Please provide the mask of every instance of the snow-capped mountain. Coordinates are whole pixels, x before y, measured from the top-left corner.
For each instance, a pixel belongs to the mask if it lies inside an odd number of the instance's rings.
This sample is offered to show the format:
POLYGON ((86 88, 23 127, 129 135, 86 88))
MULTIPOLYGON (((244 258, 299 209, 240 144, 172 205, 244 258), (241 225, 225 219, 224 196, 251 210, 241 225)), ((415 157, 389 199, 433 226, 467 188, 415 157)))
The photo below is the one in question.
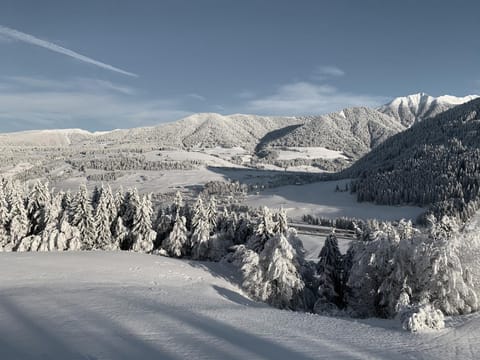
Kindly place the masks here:
POLYGON ((476 95, 470 95, 463 97, 459 97, 447 95, 437 97, 433 97, 425 93, 419 93, 393 99, 391 102, 380 107, 378 111, 393 117, 402 123, 405 127, 409 127, 416 122, 433 117, 453 107, 470 101, 479 97, 476 95))
POLYGON ((302 119, 298 117, 274 117, 238 114, 230 115, 222 115, 214 113, 198 113, 177 121, 152 127, 144 127, 129 129, 123 129, 104 132, 89 132, 84 130, 74 129, 28 131, 12 133, 0 134, 0 145, 38 146, 69 146, 95 144, 145 144, 150 143, 158 146, 187 147, 213 147, 217 146, 228 147, 240 146, 246 149, 253 149, 261 138, 271 131, 283 128, 292 125, 302 123, 302 119))
POLYGON ((358 200, 393 205, 405 203, 419 205, 435 205, 432 211, 439 216, 452 213, 454 208, 463 219, 469 217, 478 208, 480 187, 478 182, 480 161, 480 145, 478 138, 480 131, 480 98, 448 110, 436 116, 414 124, 411 128, 390 138, 384 142, 343 172, 341 176, 347 178, 357 178, 356 184, 352 189, 357 192, 358 200))

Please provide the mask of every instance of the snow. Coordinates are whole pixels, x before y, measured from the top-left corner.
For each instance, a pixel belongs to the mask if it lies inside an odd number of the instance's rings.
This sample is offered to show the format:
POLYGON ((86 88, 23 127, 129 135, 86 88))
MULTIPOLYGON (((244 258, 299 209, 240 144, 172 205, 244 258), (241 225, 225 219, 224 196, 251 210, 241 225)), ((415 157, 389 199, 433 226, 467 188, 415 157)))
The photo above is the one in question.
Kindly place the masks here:
POLYGON ((455 105, 459 105, 470 101, 475 99, 479 97, 478 95, 468 95, 463 97, 459 97, 448 95, 445 95, 437 97, 437 101, 455 105))
MULTIPOLYGON (((216 156, 214 156, 215 153, 220 152, 219 150, 224 148, 215 148, 218 150, 212 149, 208 152, 206 151, 204 152, 199 150, 195 151, 173 150, 152 151, 145 154, 146 160, 153 161, 167 160, 168 161, 185 161, 189 160, 194 162, 195 160, 204 162, 207 166, 228 167, 234 168, 243 167, 216 156)), ((224 153, 229 153, 225 151, 224 153)))
MULTIPOLYGON (((318 256, 325 242, 326 235, 315 235, 305 234, 299 233, 298 236, 301 240, 303 244, 305 251, 305 258, 309 260, 318 261, 318 256)), ((336 234, 340 252, 345 255, 352 241, 356 241, 351 239, 343 238, 336 234)))
POLYGON ((236 279, 228 264, 190 262, 150 255, 125 252, 85 252, 53 253, 0 253, 0 349, 3 359, 211 359, 414 359, 475 359, 479 351, 480 318, 478 314, 447 320, 447 329, 437 332, 411 334, 400 329, 400 325, 395 320, 336 318, 274 309, 250 300, 230 281, 236 279))
POLYGON ((308 159, 318 159, 316 158, 331 159, 342 158, 347 159, 347 157, 340 151, 331 150, 323 147, 287 147, 284 149, 275 149, 275 152, 278 153, 278 160, 308 159))
POLYGON ((287 210, 289 217, 299 220, 303 214, 309 214, 313 216, 320 217, 334 218, 343 216, 363 219, 398 220, 402 218, 409 219, 414 219, 426 209, 413 206, 392 206, 378 205, 364 202, 360 203, 356 201, 356 197, 348 192, 335 192, 336 185, 338 184, 340 189, 344 188, 348 180, 337 181, 319 182, 300 186, 294 185, 285 186, 266 190, 257 195, 249 195, 246 200, 247 204, 254 207, 265 206, 272 208, 283 208, 287 210))

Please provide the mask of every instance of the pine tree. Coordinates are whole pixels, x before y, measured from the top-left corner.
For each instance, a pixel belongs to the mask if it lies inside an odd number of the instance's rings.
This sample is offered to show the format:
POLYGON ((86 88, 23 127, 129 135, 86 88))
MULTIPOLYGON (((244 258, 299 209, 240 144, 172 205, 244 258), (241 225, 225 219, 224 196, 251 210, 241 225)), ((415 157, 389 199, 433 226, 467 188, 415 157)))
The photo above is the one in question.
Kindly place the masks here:
POLYGON ((183 216, 184 214, 184 203, 182 195, 179 190, 178 192, 177 190, 172 206, 171 213, 173 214, 177 214, 178 211, 179 216, 183 216))
POLYGON ((254 234, 250 237, 246 245, 251 249, 259 253, 262 251, 267 241, 273 236, 275 224, 274 224, 271 212, 267 207, 262 207, 259 216, 259 221, 254 234))
POLYGON ((343 307, 343 302, 344 298, 343 294, 342 267, 343 269, 342 256, 339 250, 337 238, 333 232, 327 237, 319 255, 319 261, 317 265, 317 271, 319 278, 318 294, 319 298, 314 306, 315 312, 320 313, 327 312, 343 307))
POLYGON ((8 226, 10 237, 11 249, 14 249, 18 244, 22 238, 26 237, 29 231, 30 225, 28 218, 27 213, 21 193, 18 187, 15 187, 12 191, 11 195, 10 204, 10 211, 9 216, 10 220, 8 226))
POLYGON ((118 216, 114 222, 113 230, 112 232, 113 240, 108 250, 118 250, 122 248, 122 246, 129 237, 129 232, 127 228, 123 225, 123 221, 121 216, 118 216))
POLYGON ((97 233, 96 240, 94 248, 103 250, 110 249, 113 238, 111 230, 112 224, 112 210, 111 206, 113 206, 112 202, 107 199, 108 196, 105 190, 102 187, 98 200, 97 205, 95 209, 95 221, 97 233))
POLYGON ((263 269, 260 263, 260 255, 252 250, 248 249, 243 245, 237 247, 235 256, 241 258, 241 269, 243 277, 242 287, 253 299, 263 301, 268 300, 264 297, 265 293, 263 291, 265 284, 263 269))
POLYGON ((192 255, 194 259, 200 260, 204 260, 208 259, 208 255, 211 247, 210 240, 210 224, 206 218, 206 216, 202 217, 198 217, 194 226, 193 231, 191 238, 192 255))
POLYGON ((418 302, 421 303, 428 302, 447 315, 451 315, 466 314, 477 310, 479 306, 478 300, 469 271, 463 267, 459 255, 459 239, 457 231, 458 225, 451 219, 445 216, 438 223, 433 218, 430 223, 430 230, 429 241, 425 242, 417 260, 419 267, 416 273, 421 274, 419 282, 419 286, 422 290, 418 302))
POLYGON ((193 209, 192 220, 192 232, 191 241, 192 255, 194 259, 201 260, 207 259, 210 245, 209 242, 211 229, 209 220, 207 215, 207 211, 204 207, 203 202, 200 196, 199 196, 195 204, 193 209))
POLYGON ((3 251, 3 249, 9 241, 9 238, 7 230, 7 226, 10 220, 9 217, 8 205, 5 194, 3 188, 3 183, 0 183, 0 251, 3 251))
POLYGON ((208 205, 206 209, 206 216, 212 232, 216 227, 217 225, 217 205, 216 200, 214 196, 211 196, 209 200, 208 205))
POLYGON ((72 225, 76 227, 80 232, 82 237, 83 249, 88 250, 93 249, 96 241, 96 226, 92 212, 91 202, 89 198, 87 189, 85 185, 82 185, 77 193, 73 202, 72 213, 72 225))
POLYGON ((188 245, 188 236, 186 226, 185 227, 186 220, 184 216, 179 216, 178 211, 174 221, 173 228, 169 235, 165 240, 162 245, 162 246, 167 252, 170 256, 181 257, 185 255, 186 249, 188 245))
POLYGON ((41 240, 39 245, 33 244, 31 246, 31 251, 49 251, 58 250, 62 251, 65 250, 66 244, 61 243, 57 245, 57 239, 59 231, 58 229, 59 223, 59 219, 61 212, 61 199, 59 196, 55 196, 48 205, 44 207, 45 212, 44 219, 45 226, 41 234, 41 240), (37 247, 34 249, 35 245, 37 247))
POLYGON ((282 208, 275 216, 275 223, 273 232, 276 233, 281 233, 286 235, 289 229, 286 211, 282 208))
POLYGON ((266 299, 267 302, 276 307, 283 308, 295 309, 300 301, 299 298, 304 288, 304 284, 300 276, 298 255, 293 247, 288 241, 286 236, 282 233, 278 233, 268 240, 260 256, 260 263, 264 270, 264 276, 265 282, 261 292, 261 298, 266 299))
POLYGON ((133 241, 132 250, 139 252, 151 252, 154 247, 154 242, 156 238, 156 232, 152 230, 151 216, 153 212, 152 205, 150 198, 150 195, 145 195, 141 200, 139 205, 136 209, 133 219, 133 224, 132 231, 133 241))
POLYGON ((42 183, 38 181, 33 185, 33 187, 28 197, 27 204, 27 215, 30 220, 30 229, 29 233, 33 235, 37 235, 41 233, 44 229, 46 225, 45 221, 46 212, 45 207, 49 205, 51 201, 51 195, 48 187, 48 183, 42 183))

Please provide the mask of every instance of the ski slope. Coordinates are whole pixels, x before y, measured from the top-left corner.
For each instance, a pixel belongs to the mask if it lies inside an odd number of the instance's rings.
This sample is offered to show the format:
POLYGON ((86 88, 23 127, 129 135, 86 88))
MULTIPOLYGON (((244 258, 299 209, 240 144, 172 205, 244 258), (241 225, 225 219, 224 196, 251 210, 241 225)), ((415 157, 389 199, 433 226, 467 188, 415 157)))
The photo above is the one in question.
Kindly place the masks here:
POLYGON ((397 322, 377 319, 357 320, 346 318, 334 318, 274 309, 247 299, 235 284, 235 274, 228 264, 203 263, 178 260, 151 255, 123 252, 74 252, 70 253, 0 253, 0 359, 97 359, 293 359, 303 360, 318 359, 475 359, 480 351, 480 316, 474 315, 449 320, 447 330, 421 334, 410 334, 399 329, 397 322))

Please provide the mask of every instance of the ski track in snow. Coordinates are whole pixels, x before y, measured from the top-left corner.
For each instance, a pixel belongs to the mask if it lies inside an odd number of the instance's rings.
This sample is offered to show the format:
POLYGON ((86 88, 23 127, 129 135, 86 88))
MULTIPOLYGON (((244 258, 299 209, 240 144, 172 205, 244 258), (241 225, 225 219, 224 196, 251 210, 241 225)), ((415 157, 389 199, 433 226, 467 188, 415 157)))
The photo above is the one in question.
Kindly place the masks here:
POLYGON ((185 261, 129 252, 73 252, 69 253, 0 253, 0 359, 201 359, 300 359, 475 359, 480 349, 480 316, 472 315, 449 320, 449 328, 438 332, 412 334, 402 331, 396 321, 376 319, 358 320, 346 318, 334 318, 275 309, 248 299, 235 285, 236 273, 226 264, 185 261))

